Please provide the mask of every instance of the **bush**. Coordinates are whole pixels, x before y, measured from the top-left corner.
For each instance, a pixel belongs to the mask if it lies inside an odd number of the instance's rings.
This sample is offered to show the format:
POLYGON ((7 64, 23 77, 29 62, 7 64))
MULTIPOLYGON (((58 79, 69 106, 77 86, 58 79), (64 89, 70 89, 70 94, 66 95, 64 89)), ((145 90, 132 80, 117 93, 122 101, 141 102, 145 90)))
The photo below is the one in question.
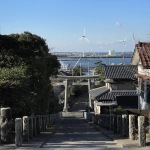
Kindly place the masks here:
POLYGON ((123 112, 123 108, 120 106, 118 106, 118 107, 114 109, 113 113, 119 115, 121 115, 123 112))

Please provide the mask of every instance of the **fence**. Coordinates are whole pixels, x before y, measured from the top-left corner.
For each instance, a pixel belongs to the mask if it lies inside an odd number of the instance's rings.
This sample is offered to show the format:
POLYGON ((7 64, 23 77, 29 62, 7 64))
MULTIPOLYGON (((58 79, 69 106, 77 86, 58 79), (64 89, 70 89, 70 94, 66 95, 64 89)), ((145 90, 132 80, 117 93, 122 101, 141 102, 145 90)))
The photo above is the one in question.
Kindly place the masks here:
POLYGON ((144 116, 139 116, 132 114, 127 115, 127 114, 120 115, 110 114, 102 114, 98 115, 93 115, 92 120, 94 123, 99 125, 112 131, 117 134, 124 136, 122 137, 127 137, 132 140, 138 140, 139 146, 146 146, 146 117, 144 116))
MULTIPOLYGON (((22 141, 29 141, 29 139, 35 137, 39 134, 44 131, 53 124, 56 120, 61 118, 62 117, 62 113, 60 112, 56 114, 43 115, 31 116, 24 116, 21 118, 15 118, 14 122, 15 132, 15 145, 18 147, 22 145, 22 141)), ((13 125, 12 120, 12 115, 11 108, 7 107, 9 108, 1 108, 0 111, 0 143, 7 144, 11 144, 12 142, 13 137, 12 136, 12 129, 13 125)))

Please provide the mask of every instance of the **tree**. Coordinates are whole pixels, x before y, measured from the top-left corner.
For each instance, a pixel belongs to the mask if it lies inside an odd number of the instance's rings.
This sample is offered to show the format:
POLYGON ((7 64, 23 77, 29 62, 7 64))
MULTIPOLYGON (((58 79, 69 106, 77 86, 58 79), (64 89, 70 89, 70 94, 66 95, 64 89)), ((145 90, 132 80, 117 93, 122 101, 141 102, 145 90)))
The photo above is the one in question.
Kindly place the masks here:
POLYGON ((102 61, 98 62, 97 61, 97 66, 95 71, 96 73, 96 75, 100 75, 98 87, 100 86, 104 86, 105 84, 104 80, 105 78, 103 67, 103 65, 102 61))
POLYGON ((72 71, 73 72, 70 71, 71 74, 72 72, 73 76, 80 76, 80 74, 83 75, 83 68, 79 66, 77 66, 73 68, 72 71))
POLYGON ((41 37, 36 35, 29 32, 25 32, 21 34, 0 35, 0 62, 0 66, 2 71, 2 75, 0 77, 0 94, 2 94, 2 91, 5 91, 6 94, 1 95, 0 96, 1 97, 0 106, 10 106, 13 110, 17 102, 20 109, 18 114, 28 115, 35 114, 44 114, 49 113, 50 108, 50 104, 54 103, 54 95, 52 86, 49 77, 53 75, 57 75, 60 65, 58 61, 57 62, 57 57, 49 53, 49 49, 46 43, 45 39, 41 38, 41 37), (7 98, 7 102, 5 101, 6 95, 10 95, 7 98), (22 96, 21 99, 20 92, 22 96))
POLYGON ((29 86, 27 78, 25 75, 25 70, 27 69, 20 67, 14 67, 12 68, 1 68, 0 71, 0 106, 3 107, 10 107, 12 108, 13 116, 17 116, 19 117, 23 115, 22 113, 25 112, 26 115, 27 113, 30 108, 31 104, 28 100, 30 96, 29 86))

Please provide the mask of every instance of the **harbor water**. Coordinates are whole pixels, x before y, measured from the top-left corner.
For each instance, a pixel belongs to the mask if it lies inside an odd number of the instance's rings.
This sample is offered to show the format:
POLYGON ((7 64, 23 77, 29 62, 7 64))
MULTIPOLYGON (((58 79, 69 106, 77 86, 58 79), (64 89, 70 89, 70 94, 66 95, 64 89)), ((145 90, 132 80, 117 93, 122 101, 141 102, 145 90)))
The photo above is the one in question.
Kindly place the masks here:
POLYGON ((120 65, 122 63, 128 65, 130 64, 131 60, 131 58, 123 58, 125 59, 121 58, 69 58, 65 57, 67 58, 58 58, 59 61, 63 70, 69 70, 75 67, 76 66, 80 66, 85 69, 87 70, 84 72, 86 75, 90 74, 90 75, 92 74, 91 71, 92 70, 98 66, 97 62, 101 62, 100 61, 104 64, 109 65, 120 65))
POLYGON ((130 64, 131 60, 131 58, 124 58, 124 61, 123 58, 80 58, 82 59, 76 58, 69 58, 65 57, 67 58, 58 58, 58 60, 69 66, 71 67, 69 68, 74 68, 72 67, 81 65, 82 67, 86 67, 91 66, 89 67, 93 68, 97 66, 96 62, 97 62, 101 61, 107 65, 119 65, 120 63, 129 64, 130 64))

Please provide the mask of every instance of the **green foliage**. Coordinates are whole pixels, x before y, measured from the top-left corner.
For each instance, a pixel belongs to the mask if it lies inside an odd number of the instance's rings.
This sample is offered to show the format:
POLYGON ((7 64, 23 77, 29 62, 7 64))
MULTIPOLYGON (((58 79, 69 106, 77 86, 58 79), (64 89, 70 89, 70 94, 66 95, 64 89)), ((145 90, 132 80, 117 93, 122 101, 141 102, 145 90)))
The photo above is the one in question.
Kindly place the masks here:
MULTIPOLYGON (((73 86, 69 86, 68 89, 68 98, 71 96, 77 97, 76 98, 80 96, 84 93, 88 91, 88 89, 86 85, 75 85, 77 86, 71 85, 73 86)), ((65 99, 65 92, 64 90, 61 94, 61 99, 65 99)))
POLYGON ((32 34, 29 32, 25 32, 21 34, 0 35, 0 69, 0 107, 10 107, 14 110, 13 112, 15 117, 23 115, 40 114, 46 114, 52 111, 50 108, 56 105, 52 86, 49 77, 53 75, 57 75, 60 65, 58 61, 56 56, 50 54, 48 47, 45 40, 39 36, 32 34))
POLYGON ((19 84, 24 81, 26 77, 25 74, 26 68, 20 67, 15 67, 11 68, 1 68, 0 71, 0 84, 8 83, 11 84, 19 84))
POLYGON ((80 72, 82 76, 83 74, 83 68, 79 66, 74 67, 76 68, 72 68, 74 69, 69 72, 73 74, 73 76, 80 76, 80 72))
POLYGON ((113 114, 121 115, 123 112, 123 108, 121 106, 117 106, 119 107, 115 108, 113 112, 115 113, 113 114))
POLYGON ((3 107, 10 107, 12 108, 13 116, 16 116, 21 117, 23 110, 27 114, 29 107, 30 109, 31 104, 28 100, 31 94, 30 95, 28 79, 25 75, 25 73, 26 69, 21 67, 15 67, 13 68, 1 68, 0 71, 0 106, 3 107))
POLYGON ((99 62, 97 65, 96 69, 95 70, 96 75, 100 75, 99 84, 98 82, 97 86, 94 86, 94 88, 102 86, 106 85, 105 84, 104 80, 105 78, 103 67, 102 62, 99 62))

